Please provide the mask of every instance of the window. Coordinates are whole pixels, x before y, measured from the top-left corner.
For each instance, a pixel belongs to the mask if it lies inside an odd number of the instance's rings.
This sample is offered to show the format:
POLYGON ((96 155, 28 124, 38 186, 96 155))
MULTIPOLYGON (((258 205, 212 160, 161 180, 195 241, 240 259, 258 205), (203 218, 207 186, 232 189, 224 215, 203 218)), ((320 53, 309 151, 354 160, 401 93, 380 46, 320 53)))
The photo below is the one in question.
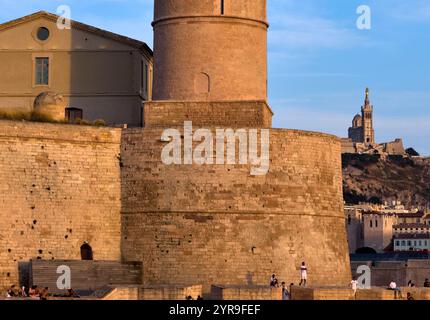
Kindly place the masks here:
POLYGON ((145 85, 144 90, 145 94, 148 94, 148 85, 149 81, 148 80, 149 76, 147 75, 149 75, 149 71, 148 64, 145 64, 145 68, 144 72, 145 78, 145 82, 144 80, 145 85))
POLYGON ((422 241, 420 239, 418 243, 419 243, 419 246, 422 246, 422 241))
POLYGON ((37 57, 35 60, 35 85, 49 85, 49 58, 45 57, 37 57))
POLYGON ((144 63, 142 59, 141 64, 141 88, 143 92, 144 86, 144 63))
POLYGON ((78 119, 83 119, 83 110, 78 108, 66 108, 66 118, 68 122, 74 122, 78 119))
POLYGON ((401 243, 402 246, 405 246, 406 244, 405 240, 404 242, 403 240, 401 243))
POLYGON ((378 228, 378 220, 375 220, 375 228, 378 228))
POLYGON ((396 241, 396 246, 400 246, 400 241, 396 241))
POLYGON ((48 29, 45 27, 40 27, 37 31, 37 36, 38 40, 42 41, 46 41, 49 37, 50 34, 49 29, 48 29))
POLYGON ((141 64, 141 92, 147 96, 148 95, 149 77, 149 67, 147 63, 145 63, 142 59, 141 64))
POLYGON ((224 15, 225 8, 224 7, 224 0, 221 0, 221 15, 224 15))
POLYGON ((412 243, 410 240, 407 242, 409 247, 413 244, 412 243))
POLYGON ((352 216, 348 215, 348 225, 351 225, 351 217, 352 216))
POLYGON ((374 227, 373 226, 373 222, 374 221, 370 220, 370 228, 374 227))

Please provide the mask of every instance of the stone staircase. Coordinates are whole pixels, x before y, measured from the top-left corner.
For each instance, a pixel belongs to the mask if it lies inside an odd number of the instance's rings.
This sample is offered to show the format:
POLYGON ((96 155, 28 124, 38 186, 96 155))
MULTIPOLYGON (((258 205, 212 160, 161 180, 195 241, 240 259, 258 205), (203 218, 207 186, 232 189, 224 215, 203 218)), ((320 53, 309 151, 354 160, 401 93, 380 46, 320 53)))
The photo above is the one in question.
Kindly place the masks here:
POLYGON ((40 287, 49 287, 50 293, 63 293, 66 291, 57 288, 57 280, 63 273, 57 273, 57 268, 61 266, 69 266, 71 273, 71 287, 76 291, 93 293, 99 291, 108 286, 117 285, 138 285, 142 284, 142 262, 131 262, 123 263, 115 261, 92 261, 70 260, 33 260, 30 262, 29 275, 29 285, 36 285, 40 287))

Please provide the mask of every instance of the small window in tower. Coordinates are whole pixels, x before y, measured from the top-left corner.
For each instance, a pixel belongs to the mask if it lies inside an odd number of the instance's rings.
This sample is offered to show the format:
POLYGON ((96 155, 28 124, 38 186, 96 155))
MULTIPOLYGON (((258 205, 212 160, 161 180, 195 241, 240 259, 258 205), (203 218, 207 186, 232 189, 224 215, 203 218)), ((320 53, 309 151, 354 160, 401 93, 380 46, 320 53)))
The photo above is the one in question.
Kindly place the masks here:
POLYGON ((221 15, 224 15, 224 11, 225 9, 224 4, 224 0, 220 0, 221 2, 221 15))

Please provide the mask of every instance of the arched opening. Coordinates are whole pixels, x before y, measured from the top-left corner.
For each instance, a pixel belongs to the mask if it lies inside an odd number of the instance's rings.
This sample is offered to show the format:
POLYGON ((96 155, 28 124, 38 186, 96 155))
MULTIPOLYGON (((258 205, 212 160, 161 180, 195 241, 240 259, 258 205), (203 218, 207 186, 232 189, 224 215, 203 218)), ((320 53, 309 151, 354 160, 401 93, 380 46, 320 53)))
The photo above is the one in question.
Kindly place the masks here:
POLYGON ((210 76, 206 73, 203 72, 195 74, 195 78, 194 85, 195 93, 201 95, 205 97, 210 93, 211 89, 210 76))
POLYGON ((376 254, 377 252, 373 248, 367 247, 361 247, 363 248, 358 248, 355 253, 358 254, 376 254))
POLYGON ((84 243, 81 247, 80 249, 81 253, 81 259, 84 260, 93 260, 93 254, 91 246, 87 243, 84 243))

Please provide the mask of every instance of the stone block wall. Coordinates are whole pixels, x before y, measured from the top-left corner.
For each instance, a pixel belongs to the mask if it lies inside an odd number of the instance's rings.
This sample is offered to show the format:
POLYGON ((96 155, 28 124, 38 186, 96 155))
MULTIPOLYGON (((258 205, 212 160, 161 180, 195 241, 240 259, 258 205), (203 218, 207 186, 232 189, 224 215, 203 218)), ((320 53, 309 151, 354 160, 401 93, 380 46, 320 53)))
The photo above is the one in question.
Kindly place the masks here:
POLYGON ((323 288, 307 287, 293 286, 291 289, 292 300, 354 300, 355 298, 352 290, 349 288, 344 287, 344 288, 339 287, 323 288))
POLYGON ((142 283, 142 264, 129 262, 127 263, 121 263, 118 261, 99 261, 59 260, 49 261, 43 260, 35 260, 31 262, 31 272, 30 285, 37 285, 41 288, 46 286, 50 288, 50 292, 64 293, 67 290, 59 290, 56 285, 59 274, 56 273, 59 266, 66 266, 70 268, 71 282, 71 287, 75 290, 93 291, 109 285, 138 285, 142 283))
POLYGON ((378 286, 387 287, 391 281, 395 281, 398 286, 406 286, 410 279, 419 287, 423 286, 425 279, 430 279, 430 261, 426 260, 409 260, 407 261, 377 261, 373 263, 370 261, 363 261, 365 262, 355 261, 351 262, 351 269, 352 275, 360 276, 355 274, 357 269, 360 265, 367 265, 371 270, 371 286, 378 286))
POLYGON ((195 301, 199 296, 201 297, 203 296, 202 285, 195 285, 191 286, 147 286, 139 288, 139 300, 186 300, 186 297, 191 296, 195 301))
POLYGON ((120 160, 120 144, 121 130, 117 129, 57 124, 0 121, 0 288, 19 283, 19 268, 31 259, 81 259, 80 247, 86 240, 93 249, 94 260, 120 260, 120 160))
POLYGON ((269 286, 226 286, 214 285, 211 289, 211 299, 218 300, 249 300, 247 301, 256 300, 282 300, 282 288, 273 288, 269 286))
POLYGON ((144 261, 144 285, 167 284, 202 284, 205 292, 209 292, 211 284, 220 283, 226 285, 268 285, 271 273, 276 273, 281 281, 297 284, 300 279, 299 267, 302 261, 306 261, 309 269, 309 283, 316 285, 348 285, 351 278, 343 210, 340 141, 333 136, 292 130, 270 130, 270 170, 266 176, 250 176, 250 165, 164 165, 160 160, 161 151, 166 142, 160 141, 162 128, 147 129, 128 129, 123 132, 122 156, 122 258, 126 261, 144 261))
POLYGON ((186 300, 186 297, 191 296, 195 301, 198 297, 198 296, 202 297, 202 285, 197 285, 195 286, 187 286, 189 287, 181 286, 152 286, 148 287, 138 286, 120 286, 114 288, 101 299, 104 300, 159 300, 157 301, 166 300, 174 300, 178 301, 182 300, 186 300))
POLYGON ((146 127, 159 126, 164 127, 179 126, 183 126, 184 121, 192 121, 194 126, 217 126, 237 128, 240 127, 247 127, 260 128, 258 127, 270 128, 272 124, 272 118, 273 114, 266 101, 209 102, 186 102, 164 101, 158 101, 156 102, 146 102, 144 108, 144 122, 146 127))
POLYGON ((121 287, 116 287, 114 288, 104 296, 100 299, 103 300, 113 300, 117 301, 122 300, 128 300, 128 301, 132 300, 134 301, 139 300, 139 287, 133 286, 119 286, 121 287))

